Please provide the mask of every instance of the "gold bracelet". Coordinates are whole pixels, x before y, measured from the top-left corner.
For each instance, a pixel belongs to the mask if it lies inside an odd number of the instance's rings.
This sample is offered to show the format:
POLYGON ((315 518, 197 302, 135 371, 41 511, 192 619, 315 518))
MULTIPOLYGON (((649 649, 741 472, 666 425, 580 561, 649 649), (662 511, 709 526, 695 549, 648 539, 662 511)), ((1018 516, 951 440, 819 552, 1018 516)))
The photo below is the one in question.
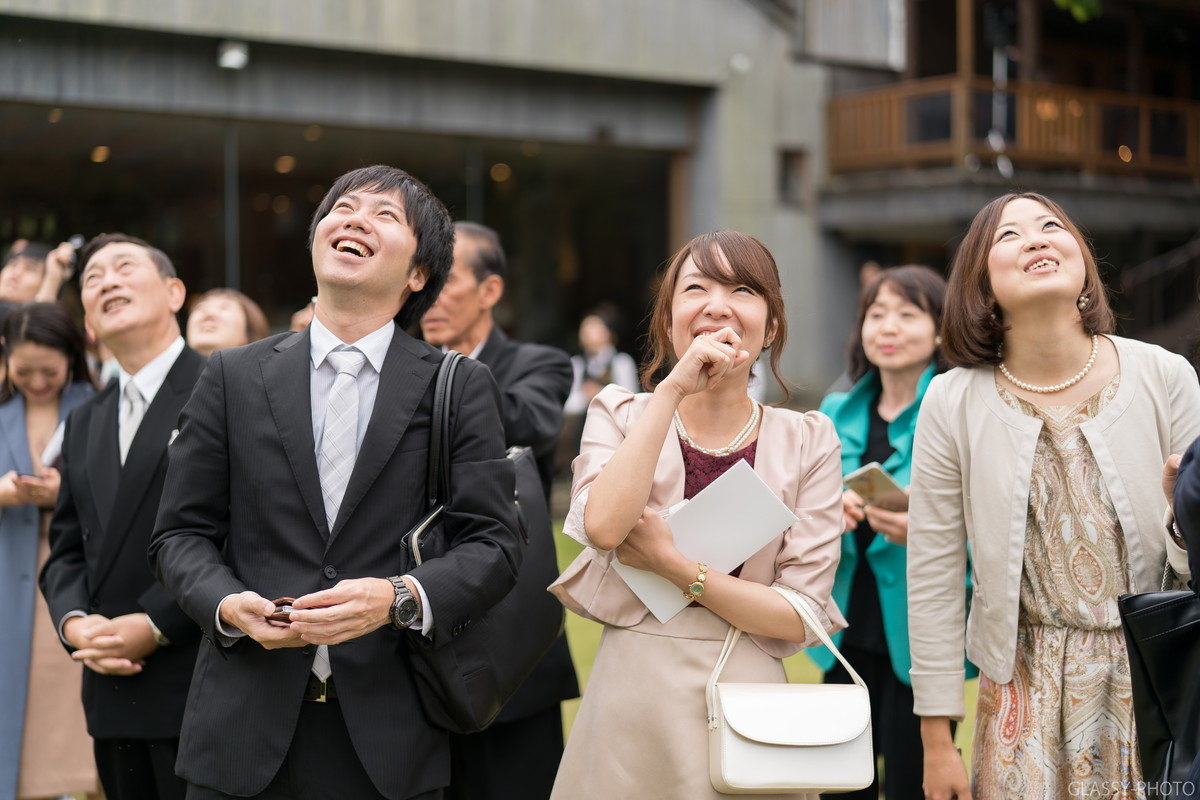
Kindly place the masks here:
POLYGON ((708 565, 703 563, 697 563, 699 573, 695 581, 690 584, 684 594, 686 600, 693 601, 697 600, 705 592, 705 583, 709 569, 708 565))

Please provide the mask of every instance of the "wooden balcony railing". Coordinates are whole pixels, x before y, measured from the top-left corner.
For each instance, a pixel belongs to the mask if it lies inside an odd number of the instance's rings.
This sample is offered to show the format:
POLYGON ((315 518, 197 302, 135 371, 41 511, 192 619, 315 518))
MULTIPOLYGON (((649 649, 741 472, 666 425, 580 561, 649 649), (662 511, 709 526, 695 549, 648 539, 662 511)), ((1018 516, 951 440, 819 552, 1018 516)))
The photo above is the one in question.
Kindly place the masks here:
MULTIPOLYGON (((1076 169, 1087 172, 1140 175, 1149 174, 1200 179, 1200 103, 1139 95, 1094 91, 1059 85, 1011 82, 1004 91, 1004 113, 999 126, 1005 137, 1004 151, 1018 168, 1076 169)), ((971 154, 986 162, 997 155, 986 140, 993 123, 993 85, 984 79, 964 83, 956 75, 908 82, 837 96, 828 103, 830 169, 835 173, 903 167, 961 164, 971 154)))

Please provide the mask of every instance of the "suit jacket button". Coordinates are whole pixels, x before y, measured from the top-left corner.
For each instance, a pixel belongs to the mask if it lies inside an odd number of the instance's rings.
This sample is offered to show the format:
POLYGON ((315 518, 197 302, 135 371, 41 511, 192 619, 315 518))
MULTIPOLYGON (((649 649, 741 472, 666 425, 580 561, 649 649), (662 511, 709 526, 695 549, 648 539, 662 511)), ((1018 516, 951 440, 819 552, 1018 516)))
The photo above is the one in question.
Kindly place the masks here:
POLYGON ((332 580, 337 577, 337 571, 334 567, 330 565, 326 565, 323 569, 323 573, 326 579, 332 580))

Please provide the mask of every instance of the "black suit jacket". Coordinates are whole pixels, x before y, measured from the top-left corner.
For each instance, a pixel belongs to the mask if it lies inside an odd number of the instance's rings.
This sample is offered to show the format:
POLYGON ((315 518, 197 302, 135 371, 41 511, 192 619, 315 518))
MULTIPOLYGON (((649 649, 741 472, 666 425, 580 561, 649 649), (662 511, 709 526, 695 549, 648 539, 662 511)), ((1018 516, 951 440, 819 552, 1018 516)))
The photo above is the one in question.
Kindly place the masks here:
POLYGON ((141 674, 125 677, 100 675, 85 668, 82 693, 89 733, 96 738, 171 738, 178 737, 200 632, 153 577, 144 556, 151 537, 167 466, 167 449, 179 415, 204 365, 203 357, 186 347, 176 360, 141 421, 123 467, 120 463, 118 437, 119 384, 116 380, 70 415, 65 427, 61 489, 50 532, 51 553, 39 580, 55 626, 69 611, 78 610, 112 617, 145 611, 172 643, 150 655, 141 674))
POLYGON ((1177 528, 1187 544, 1188 556, 1192 587, 1200 592, 1200 438, 1192 443, 1184 454, 1180 465, 1174 492, 1174 511, 1177 528))
MULTIPOLYGON (((434 376, 443 354, 397 329, 382 368, 374 410, 334 526, 327 526, 312 435, 309 331, 282 335, 213 355, 181 417, 180 434, 170 449, 170 465, 150 558, 163 584, 204 631, 179 749, 177 772, 188 781, 239 796, 259 793, 277 772, 291 743, 315 647, 267 650, 246 637, 225 648, 215 633, 215 612, 223 597, 250 588, 264 597, 298 596, 336 585, 341 579, 411 574, 422 583, 434 616, 433 643, 443 646, 500 599, 512 587, 521 556, 512 497, 515 473, 505 456, 496 387, 486 367, 467 360, 457 370, 451 414, 451 500, 442 519, 453 544, 447 555, 413 566, 402 538, 425 511, 425 474, 434 376)), ((330 648, 330 660, 345 723, 359 759, 379 790, 389 798, 405 798, 449 783, 447 734, 427 724, 414 689, 404 638, 418 633, 385 628, 330 648)))
POLYGON ((569 357, 563 351, 548 346, 512 341, 498 326, 494 326, 478 357, 492 372, 500 391, 505 437, 507 446, 528 446, 533 449, 548 500, 554 472, 554 453, 563 418, 563 408, 573 381, 573 371, 569 357))
MULTIPOLYGON (((555 348, 536 344, 514 342, 497 327, 493 328, 477 359, 489 367, 499 387, 506 442, 507 446, 528 446, 533 449, 548 502, 554 470, 554 452, 563 417, 563 407, 573 382, 573 370, 567 354, 555 348)), ((564 633, 558 639, 500 713, 498 722, 507 722, 527 717, 580 695, 577 679, 564 633)))

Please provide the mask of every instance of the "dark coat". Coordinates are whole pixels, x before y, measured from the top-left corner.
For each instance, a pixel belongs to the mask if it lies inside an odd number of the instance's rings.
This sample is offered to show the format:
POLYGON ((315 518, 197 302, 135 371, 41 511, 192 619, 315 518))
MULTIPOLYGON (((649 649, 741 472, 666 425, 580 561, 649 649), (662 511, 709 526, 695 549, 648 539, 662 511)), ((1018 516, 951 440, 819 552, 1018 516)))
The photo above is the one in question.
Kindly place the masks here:
MULTIPOLYGON (((494 327, 478 357, 491 371, 500 389, 506 446, 530 446, 534 451, 548 500, 554 468, 554 451, 563 416, 563 406, 571 387, 573 375, 569 357, 563 351, 547 346, 513 341, 498 328, 494 327)), ((579 695, 578 682, 564 633, 505 706, 499 718, 500 723, 524 718, 579 695)))
MULTIPOLYGON (((447 555, 413 566, 401 538, 425 512, 425 470, 435 374, 443 354, 396 329, 381 372, 375 406, 334 526, 327 525, 314 447, 310 397, 310 335, 308 330, 213 354, 182 417, 179 436, 171 448, 170 465, 150 560, 162 582, 205 632, 180 743, 177 771, 185 780, 237 796, 261 792, 278 770, 290 746, 315 652, 312 646, 268 651, 247 637, 224 647, 215 633, 215 613, 222 598, 251 588, 264 597, 297 596, 334 586, 342 579, 410 574, 421 582, 433 613, 432 643, 443 646, 493 605, 513 586, 521 554, 512 497, 515 473, 504 452, 496 385, 485 367, 467 360, 457 370, 451 413, 451 499, 442 520, 454 544, 447 555)), ((345 724, 357 756, 379 791, 389 798, 407 798, 449 783, 448 736, 426 723, 413 683, 404 637, 420 634, 384 628, 329 649, 329 655, 345 724)))
POLYGON ((204 358, 186 347, 180 354, 145 413, 122 467, 119 456, 118 431, 119 387, 115 380, 88 402, 76 409, 67 420, 63 448, 62 486, 51 526, 51 554, 41 574, 40 585, 56 627, 65 614, 77 609, 110 617, 146 612, 172 643, 149 656, 142 672, 132 676, 106 676, 85 669, 82 694, 90 734, 96 738, 168 739, 178 737, 200 632, 154 578, 144 558, 154 524, 167 467, 167 449, 181 411, 204 365, 204 358))
POLYGON ((1178 473, 1174 493, 1174 511, 1177 528, 1187 544, 1188 560, 1191 573, 1191 586, 1200 592, 1200 438, 1188 447, 1183 456, 1178 473))
POLYGON ((506 446, 530 446, 533 450, 548 498, 554 471, 554 452, 563 418, 563 407, 572 383, 573 373, 569 357, 563 351, 548 346, 513 341, 495 326, 477 358, 491 370, 500 391, 506 446))

